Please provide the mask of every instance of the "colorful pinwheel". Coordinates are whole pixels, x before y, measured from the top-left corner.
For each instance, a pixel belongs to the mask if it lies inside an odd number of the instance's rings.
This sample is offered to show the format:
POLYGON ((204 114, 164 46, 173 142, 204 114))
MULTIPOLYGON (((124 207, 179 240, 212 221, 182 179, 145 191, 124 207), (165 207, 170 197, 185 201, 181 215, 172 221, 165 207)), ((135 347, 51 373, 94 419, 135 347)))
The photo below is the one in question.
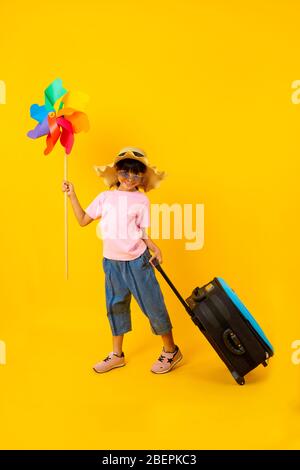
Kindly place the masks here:
MULTIPOLYGON (((61 144, 65 150, 64 173, 64 179, 67 180, 68 166, 67 155, 69 155, 73 147, 74 141, 74 135, 80 132, 89 130, 89 122, 87 116, 84 111, 89 99, 87 95, 81 92, 69 92, 63 88, 61 79, 57 78, 45 89, 44 94, 45 101, 43 105, 33 104, 30 108, 30 116, 38 122, 35 128, 27 133, 27 136, 33 139, 46 136, 46 147, 43 154, 47 155, 51 152, 59 139, 61 144)), ((68 278, 68 214, 67 193, 65 193, 65 249, 66 271, 66 278, 68 278)))
POLYGON ((51 152, 59 138, 62 145, 65 149, 67 155, 71 152, 74 142, 74 133, 78 133, 89 129, 89 124, 87 116, 83 111, 87 105, 88 99, 87 95, 80 92, 67 92, 62 85, 62 80, 58 78, 51 83, 46 89, 44 93, 45 99, 45 104, 41 106, 33 104, 30 109, 30 116, 38 122, 37 126, 32 130, 27 133, 28 137, 35 139, 47 135, 46 142, 46 148, 44 152, 45 156, 51 152))

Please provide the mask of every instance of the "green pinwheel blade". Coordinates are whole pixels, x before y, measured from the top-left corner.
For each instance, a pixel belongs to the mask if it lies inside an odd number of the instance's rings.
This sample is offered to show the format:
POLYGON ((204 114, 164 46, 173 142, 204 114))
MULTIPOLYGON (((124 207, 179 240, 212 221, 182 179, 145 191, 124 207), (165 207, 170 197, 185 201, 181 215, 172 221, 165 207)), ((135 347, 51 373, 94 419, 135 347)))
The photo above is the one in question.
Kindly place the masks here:
POLYGON ((62 84, 62 80, 59 78, 57 78, 46 88, 44 92, 45 98, 45 105, 46 109, 50 111, 54 109, 54 105, 57 100, 67 93, 67 90, 63 88, 62 84))

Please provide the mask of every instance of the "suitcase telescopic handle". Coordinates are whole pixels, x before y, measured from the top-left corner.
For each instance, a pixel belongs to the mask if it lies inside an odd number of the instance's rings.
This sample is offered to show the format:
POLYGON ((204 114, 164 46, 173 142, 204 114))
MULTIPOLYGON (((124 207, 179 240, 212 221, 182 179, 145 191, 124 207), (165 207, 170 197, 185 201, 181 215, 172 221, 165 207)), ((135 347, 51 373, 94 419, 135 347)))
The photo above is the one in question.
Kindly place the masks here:
POLYGON ((157 258, 152 259, 152 263, 155 267, 161 274, 169 285, 175 294, 186 310, 189 315, 194 316, 194 314, 192 310, 189 306, 185 301, 174 285, 169 278, 162 268, 161 265, 157 259, 157 258))

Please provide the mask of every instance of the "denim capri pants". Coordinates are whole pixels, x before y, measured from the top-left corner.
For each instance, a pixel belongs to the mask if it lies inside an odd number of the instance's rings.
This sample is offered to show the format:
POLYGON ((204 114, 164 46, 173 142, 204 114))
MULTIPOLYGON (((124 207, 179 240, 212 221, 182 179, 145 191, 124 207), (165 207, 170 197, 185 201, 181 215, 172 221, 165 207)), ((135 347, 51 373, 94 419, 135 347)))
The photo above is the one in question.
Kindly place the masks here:
POLYGON ((172 325, 165 305, 163 296, 158 282, 155 275, 154 268, 149 261, 151 256, 148 247, 147 247, 143 254, 133 260, 126 261, 103 258, 103 267, 105 274, 105 282, 106 304, 108 318, 113 336, 121 335, 132 330, 130 309, 131 295, 133 295, 144 314, 148 317, 152 332, 157 335, 161 335, 169 333, 172 329, 172 325))

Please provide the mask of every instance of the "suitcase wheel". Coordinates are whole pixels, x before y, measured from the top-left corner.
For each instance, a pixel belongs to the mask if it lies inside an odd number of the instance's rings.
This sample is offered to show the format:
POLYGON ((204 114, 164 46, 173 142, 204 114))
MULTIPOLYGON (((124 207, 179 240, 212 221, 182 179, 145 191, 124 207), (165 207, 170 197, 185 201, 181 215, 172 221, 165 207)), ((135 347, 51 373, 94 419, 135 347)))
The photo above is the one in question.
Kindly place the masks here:
POLYGON ((234 372, 233 370, 232 375, 235 380, 239 385, 243 385, 245 384, 245 380, 244 377, 240 376, 235 370, 234 372))
POLYGON ((268 366, 268 362, 267 361, 263 361, 262 363, 263 367, 267 367, 268 366))

